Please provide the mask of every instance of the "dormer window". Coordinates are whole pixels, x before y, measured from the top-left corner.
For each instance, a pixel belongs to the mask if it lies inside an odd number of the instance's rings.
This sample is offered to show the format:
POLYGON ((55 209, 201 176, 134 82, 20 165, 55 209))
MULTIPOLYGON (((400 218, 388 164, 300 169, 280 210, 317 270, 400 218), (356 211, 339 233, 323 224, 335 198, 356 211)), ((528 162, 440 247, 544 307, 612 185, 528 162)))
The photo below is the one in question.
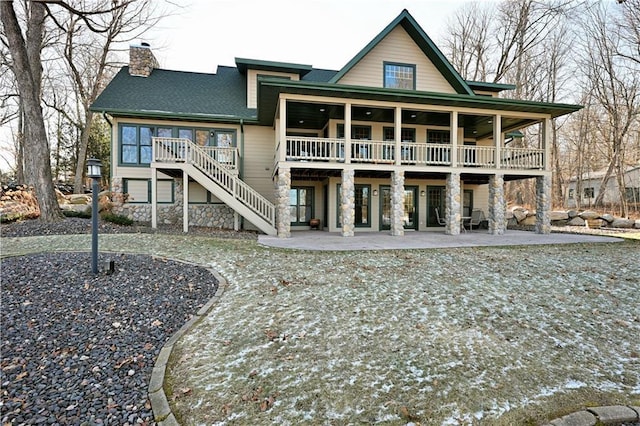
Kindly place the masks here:
POLYGON ((411 90, 415 90, 416 84, 415 72, 416 66, 411 64, 405 64, 385 62, 384 65, 384 87, 387 88, 411 90))

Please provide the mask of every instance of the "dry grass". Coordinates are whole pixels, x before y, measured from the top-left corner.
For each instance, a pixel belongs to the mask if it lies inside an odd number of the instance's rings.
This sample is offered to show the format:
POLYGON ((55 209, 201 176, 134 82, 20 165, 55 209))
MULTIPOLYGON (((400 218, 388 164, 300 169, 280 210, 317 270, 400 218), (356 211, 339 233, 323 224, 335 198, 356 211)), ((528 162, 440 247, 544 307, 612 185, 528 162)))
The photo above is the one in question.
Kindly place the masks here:
POLYGON ((178 344, 168 371, 172 382, 172 403, 183 424, 404 424, 411 421, 425 424, 534 424, 586 405, 640 402, 640 309, 637 286, 640 279, 639 245, 635 242, 572 246, 569 257, 567 247, 551 246, 364 252, 299 252, 260 248, 253 242, 241 242, 230 248, 218 244, 202 254, 229 282, 229 289, 207 318, 178 344))

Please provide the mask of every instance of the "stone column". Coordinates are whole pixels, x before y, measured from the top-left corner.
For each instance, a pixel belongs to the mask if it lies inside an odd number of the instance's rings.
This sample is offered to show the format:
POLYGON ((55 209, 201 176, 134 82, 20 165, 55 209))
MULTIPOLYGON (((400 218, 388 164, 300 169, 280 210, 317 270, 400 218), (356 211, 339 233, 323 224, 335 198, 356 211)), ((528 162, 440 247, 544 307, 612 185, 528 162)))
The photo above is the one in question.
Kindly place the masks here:
POLYGON ((354 187, 355 174, 355 170, 343 170, 342 173, 341 196, 341 206, 340 206, 342 218, 342 237, 350 237, 354 236, 355 228, 355 185, 354 187))
POLYGON ((279 238, 286 238, 290 237, 291 218, 290 217, 290 200, 291 178, 290 168, 279 168, 276 183, 276 222, 277 234, 279 238))
POLYGON ((445 219, 446 217, 445 233, 449 235, 459 235, 461 226, 461 196, 460 173, 450 173, 447 177, 446 197, 445 204, 445 219))
POLYGON ((536 219, 535 232, 539 234, 549 234, 551 231, 551 224, 549 215, 551 203, 550 199, 551 195, 551 176, 538 176, 536 179, 536 219))
POLYGON ((405 203, 404 194, 404 171, 400 170, 392 173, 391 198, 391 236, 404 236, 404 201, 405 203))
POLYGON ((503 235, 506 229, 505 212, 506 207, 505 202, 504 179, 503 175, 491 175, 489 182, 489 194, 488 221, 489 233, 495 235, 503 235))

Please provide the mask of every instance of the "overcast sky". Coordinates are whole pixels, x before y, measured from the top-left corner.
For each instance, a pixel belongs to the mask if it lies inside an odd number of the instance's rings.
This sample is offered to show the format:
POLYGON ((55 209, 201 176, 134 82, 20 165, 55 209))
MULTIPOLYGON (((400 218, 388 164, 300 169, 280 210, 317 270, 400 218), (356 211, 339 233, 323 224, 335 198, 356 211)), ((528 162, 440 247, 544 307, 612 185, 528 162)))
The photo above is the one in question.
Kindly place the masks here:
POLYGON ((174 2, 186 5, 172 16, 163 19, 160 25, 146 35, 144 41, 150 43, 162 68, 187 71, 214 72, 218 65, 235 65, 234 57, 297 63, 311 65, 317 68, 340 69, 404 9, 406 8, 434 41, 438 42, 447 20, 464 1, 459 0, 188 0, 174 2))

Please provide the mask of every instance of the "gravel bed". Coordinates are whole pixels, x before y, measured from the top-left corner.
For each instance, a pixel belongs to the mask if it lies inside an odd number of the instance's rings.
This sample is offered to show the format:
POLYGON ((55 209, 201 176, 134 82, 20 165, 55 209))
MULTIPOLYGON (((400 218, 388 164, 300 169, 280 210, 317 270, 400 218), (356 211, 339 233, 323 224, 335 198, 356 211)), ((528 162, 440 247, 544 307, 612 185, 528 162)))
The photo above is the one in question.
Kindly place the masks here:
MULTIPOLYGON (((92 232, 92 226, 91 219, 77 218, 65 218, 57 222, 51 223, 42 222, 38 219, 18 221, 0 225, 0 237, 23 237, 32 236, 55 235, 88 234, 92 232)), ((99 219, 99 234, 147 233, 172 234, 183 234, 181 224, 173 225, 159 225, 155 230, 147 223, 137 223, 130 226, 119 225, 99 219)), ((258 232, 242 231, 238 232, 230 230, 190 226, 188 234, 212 236, 219 238, 240 239, 248 239, 257 240, 258 232)))
MULTIPOLYGON (((156 357, 167 339, 213 296, 217 288, 217 282, 211 273, 202 267, 143 255, 108 255, 115 261, 116 271, 112 274, 93 275, 90 270, 90 253, 70 253, 66 252, 3 258, 0 266, 2 270, 0 327, 2 349, 0 371, 1 396, 0 417, 1 424, 87 424, 109 424, 114 425, 153 424, 153 416, 147 396, 147 388, 156 357)), ((46 226, 37 220, 2 226, 2 237, 58 233, 60 229, 46 226)), ((87 224, 81 219, 68 219, 63 222, 65 231, 78 233, 87 224)), ((115 232, 123 230, 114 226, 102 228, 115 232)), ((106 260, 107 254, 102 254, 99 261, 106 260)))

